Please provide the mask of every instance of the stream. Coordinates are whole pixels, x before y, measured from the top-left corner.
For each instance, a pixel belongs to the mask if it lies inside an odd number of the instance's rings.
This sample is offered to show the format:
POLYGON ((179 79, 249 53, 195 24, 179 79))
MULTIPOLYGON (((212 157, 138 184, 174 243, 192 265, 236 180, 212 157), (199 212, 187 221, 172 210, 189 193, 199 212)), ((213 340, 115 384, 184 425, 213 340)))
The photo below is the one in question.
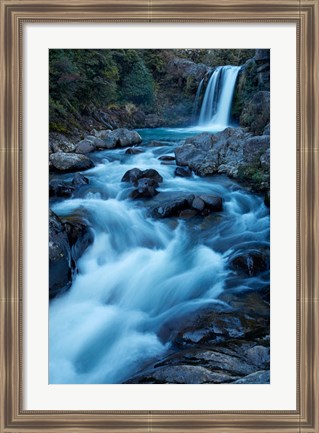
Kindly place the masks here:
MULTIPOLYGON (((50 207, 60 218, 78 216, 86 221, 93 232, 94 240, 77 264, 78 272, 69 291, 49 302, 49 382, 56 384, 68 383, 107 384, 124 382, 155 360, 164 358, 171 349, 170 333, 162 331, 168 323, 178 323, 202 308, 218 302, 219 295, 230 288, 241 292, 265 286, 269 281, 269 272, 250 278, 236 275, 229 269, 229 257, 234 251, 256 247, 269 249, 269 210, 264 204, 263 197, 253 194, 225 176, 181 178, 174 175, 175 162, 163 163, 158 158, 164 155, 172 155, 177 142, 197 133, 199 128, 175 129, 158 128, 141 130, 143 153, 132 155, 126 154, 126 149, 115 149, 96 152, 90 155, 95 164, 94 168, 83 173, 89 180, 89 185, 84 185, 69 199, 50 199, 50 207), (155 219, 150 216, 149 209, 160 200, 185 193, 202 193, 220 195, 223 200, 223 211, 187 219, 177 218, 155 219), (150 168, 157 170, 164 179, 158 188, 159 194, 149 199, 131 200, 130 194, 134 188, 131 184, 120 181, 124 173, 135 167, 144 170, 150 168), (162 140, 162 145, 153 146, 149 144, 151 140, 162 140)), ((64 180, 72 179, 75 174, 51 175, 64 180)))

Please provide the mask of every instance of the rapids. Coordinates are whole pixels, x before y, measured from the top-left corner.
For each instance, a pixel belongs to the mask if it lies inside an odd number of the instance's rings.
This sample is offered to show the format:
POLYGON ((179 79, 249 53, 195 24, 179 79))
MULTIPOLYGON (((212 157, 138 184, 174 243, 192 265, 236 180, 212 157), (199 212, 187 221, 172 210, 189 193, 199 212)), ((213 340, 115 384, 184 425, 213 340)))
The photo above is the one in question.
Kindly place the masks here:
MULTIPOLYGON (((87 221, 94 235, 94 241, 78 262, 78 272, 69 291, 49 302, 49 382, 53 384, 72 383, 122 383, 155 360, 162 358, 171 351, 170 333, 162 331, 170 324, 178 322, 204 306, 218 302, 218 296, 229 287, 236 287, 237 291, 249 290, 265 284, 269 278, 269 272, 253 278, 234 277, 228 266, 228 258, 233 251, 256 245, 269 248, 269 209, 265 207, 262 197, 251 193, 226 177, 220 176, 201 178, 194 175, 189 178, 174 177, 175 164, 162 164, 158 157, 162 155, 172 155, 176 141, 195 133, 190 130, 159 129, 139 130, 143 138, 144 154, 126 155, 124 149, 101 151, 90 155, 97 166, 85 172, 91 183, 84 186, 70 199, 54 199, 50 204, 53 211, 61 217, 79 215, 87 221), (156 202, 157 197, 147 200, 131 200, 128 195, 134 187, 120 181, 126 171, 135 167, 142 169, 155 168, 165 179, 158 189, 161 196, 181 192, 207 193, 221 195, 223 199, 223 212, 190 219, 170 218, 163 220, 155 220, 149 216, 149 208, 156 202), (150 147, 147 143, 152 139, 167 140, 164 146, 150 147)), ((66 180, 72 178, 72 173, 58 176, 66 180)))

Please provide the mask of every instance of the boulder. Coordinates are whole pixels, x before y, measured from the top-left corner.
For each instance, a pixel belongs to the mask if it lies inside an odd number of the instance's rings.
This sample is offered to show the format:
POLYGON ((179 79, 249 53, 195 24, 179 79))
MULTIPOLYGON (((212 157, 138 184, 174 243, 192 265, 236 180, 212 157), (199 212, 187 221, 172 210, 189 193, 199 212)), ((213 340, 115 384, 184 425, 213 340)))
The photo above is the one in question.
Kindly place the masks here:
POLYGON ((142 177, 150 178, 154 180, 157 183, 157 187, 159 183, 163 182, 163 179, 161 175, 154 169, 147 169, 142 172, 142 177))
POLYGON ((260 251, 256 249, 245 251, 240 251, 235 253, 231 256, 229 260, 230 268, 238 273, 244 274, 250 277, 255 276, 262 272, 269 270, 270 262, 269 255, 269 251, 260 251))
POLYGON ((218 174, 224 174, 230 177, 237 179, 254 190, 263 192, 269 189, 270 175, 270 135, 254 136, 243 128, 234 128, 230 127, 216 134, 204 133, 190 137, 180 146, 175 149, 176 164, 181 166, 177 168, 179 175, 183 173, 181 170, 187 167, 198 175, 203 176, 218 174))
POLYGON ((141 170, 137 168, 133 168, 133 169, 128 170, 123 176, 121 180, 123 182, 129 182, 135 185, 136 183, 137 185, 138 178, 139 180, 142 176, 142 172, 141 170))
POLYGON ((190 177, 192 176, 192 172, 190 168, 186 167, 177 167, 174 172, 175 176, 182 177, 190 177))
POLYGON ((147 143, 148 148, 149 147, 154 147, 171 146, 172 144, 172 142, 168 141, 156 140, 152 140, 147 143))
POLYGON ((72 184, 76 186, 79 186, 84 185, 89 183, 89 179, 81 174, 82 173, 76 173, 72 180, 72 184))
POLYGON ((129 182, 136 186, 138 182, 138 180, 144 178, 151 179, 155 182, 153 186, 158 186, 163 180, 162 176, 154 169, 148 169, 141 171, 141 170, 137 168, 133 168, 133 169, 128 170, 123 176, 121 180, 123 182, 129 182))
POLYGON ((75 191, 75 187, 66 183, 67 182, 56 180, 56 179, 49 182, 49 196, 52 197, 56 196, 57 197, 68 197, 72 196, 73 192, 75 191))
POLYGON ((192 208, 198 211, 203 211, 205 207, 205 203, 201 198, 196 196, 193 201, 191 207, 192 205, 192 208))
POLYGON ((174 199, 167 201, 165 201, 155 206, 151 211, 151 215, 156 218, 163 218, 175 216, 179 215, 181 211, 191 208, 192 203, 194 199, 194 194, 187 194, 189 195, 184 195, 174 199))
POLYGON ((171 80, 175 80, 179 81, 183 79, 186 80, 193 79, 197 86, 201 80, 205 75, 211 71, 211 68, 205 65, 200 63, 196 63, 184 58, 175 57, 167 64, 167 73, 171 80))
POLYGON ((155 196, 158 192, 155 188, 159 185, 158 184, 154 179, 148 178, 142 177, 144 178, 139 179, 137 183, 137 189, 135 190, 131 193, 131 197, 134 199, 139 198, 150 198, 155 196))
POLYGON ((270 382, 270 371, 268 370, 260 370, 262 371, 258 371, 246 376, 246 377, 239 379, 234 382, 236 384, 269 384, 270 382))
POLYGON ((76 150, 75 148, 76 153, 81 154, 86 154, 92 152, 96 150, 96 148, 92 140, 84 139, 76 144, 76 150))
POLYGON ((209 209, 210 211, 215 212, 219 212, 223 210, 222 199, 221 197, 213 195, 206 194, 202 194, 198 197, 205 203, 205 207, 209 209))
POLYGON ((72 278, 71 257, 71 252, 67 234, 63 224, 59 217, 51 210, 49 210, 49 295, 51 299, 58 294, 62 293, 68 289, 71 285, 72 278))
POLYGON ((77 147, 72 143, 68 141, 59 141, 57 142, 53 142, 51 146, 52 152, 55 153, 61 152, 66 153, 70 153, 75 151, 75 147, 77 147))
POLYGON ((92 242, 93 238, 92 234, 88 227, 85 223, 77 221, 62 221, 50 208, 49 213, 49 296, 52 298, 63 293, 70 288, 72 281, 72 277, 76 269, 76 265, 77 261, 92 242))
POLYGON ((131 146, 142 143, 142 139, 140 135, 134 130, 129 130, 125 128, 118 128, 111 133, 115 140, 117 146, 124 147, 131 146))
POLYGON ((128 381, 127 383, 131 383, 166 384, 192 384, 215 383, 229 383, 230 379, 229 375, 218 372, 212 372, 208 369, 202 366, 186 365, 180 365, 176 366, 166 366, 159 368, 142 376, 138 376, 135 378, 128 381))
POLYGON ((252 347, 247 350, 247 361, 250 363, 259 367, 268 365, 269 367, 270 359, 270 351, 269 347, 261 346, 262 345, 257 345, 253 347, 252 347))
POLYGON ((67 220, 64 224, 65 230, 67 234, 70 247, 73 267, 75 267, 77 261, 82 255, 88 247, 93 241, 93 237, 91 232, 86 224, 79 222, 73 221, 71 222, 67 220))
POLYGON ((140 148, 131 147, 133 148, 128 148, 125 152, 125 154, 132 155, 134 155, 139 154, 144 152, 144 150, 140 148))
POLYGON ((103 137, 102 142, 99 147, 99 149, 112 149, 116 147, 117 145, 117 139, 116 137, 111 130, 107 130, 109 131, 105 131, 105 133, 103 137))
POLYGON ((175 161, 175 157, 174 156, 166 155, 162 155, 164 156, 160 156, 158 159, 161 161, 175 161))
POLYGON ((68 172, 84 170, 88 169, 94 166, 93 162, 87 157, 85 155, 72 153, 64 153, 55 153, 50 155, 50 161, 54 169, 60 171, 68 172))
POLYGON ((260 136, 255 136, 248 138, 245 142, 243 146, 243 150, 244 160, 245 163, 259 165, 262 154, 263 156, 268 150, 269 159, 267 165, 269 169, 270 155, 270 144, 269 135, 264 135, 260 136))
POLYGON ((179 218, 183 218, 186 219, 191 218, 199 214, 198 213, 195 209, 184 209, 186 210, 182 210, 179 214, 179 218))

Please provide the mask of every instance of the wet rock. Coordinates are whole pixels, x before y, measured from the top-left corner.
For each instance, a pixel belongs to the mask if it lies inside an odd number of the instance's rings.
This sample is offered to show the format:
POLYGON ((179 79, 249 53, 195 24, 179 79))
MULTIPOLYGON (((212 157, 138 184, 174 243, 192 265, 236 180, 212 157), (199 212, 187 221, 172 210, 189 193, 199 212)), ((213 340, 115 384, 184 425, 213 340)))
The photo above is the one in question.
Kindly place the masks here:
POLYGON ((154 179, 148 178, 144 178, 139 179, 137 183, 137 189, 135 190, 131 193, 131 197, 134 199, 139 198, 150 198, 155 196, 158 192, 155 188, 159 185, 158 184, 154 179))
POLYGON ((267 207, 270 207, 270 192, 269 190, 267 191, 266 192, 264 196, 264 202, 267 207))
POLYGON ((76 265, 77 261, 92 242, 93 238, 92 234, 88 227, 85 223, 74 220, 61 220, 50 208, 49 213, 49 296, 52 298, 63 293, 70 288, 72 281, 72 277, 76 269, 76 265))
POLYGON ((222 210, 222 198, 220 197, 209 195, 200 195, 188 194, 176 195, 171 198, 172 199, 160 201, 157 205, 152 208, 151 215, 157 218, 163 218, 177 216, 184 218, 192 217, 199 214, 205 216, 212 212, 218 211, 222 210))
POLYGON ((79 186, 84 185, 89 183, 89 179, 81 174, 82 173, 76 173, 72 180, 72 184, 76 186, 79 186))
POLYGON ((255 276, 264 271, 269 270, 270 263, 269 260, 269 256, 267 252, 263 251, 253 250, 248 251, 241 251, 237 252, 229 258, 230 268, 238 273, 242 273, 250 277, 255 276))
POLYGON ((66 183, 62 181, 57 180, 53 180, 49 182, 49 196, 52 197, 71 197, 75 190, 75 187, 66 183))
POLYGON ((150 140, 147 144, 148 147, 156 147, 167 146, 171 146, 172 144, 173 143, 169 141, 155 140, 150 140))
POLYGON ((139 154, 144 152, 144 150, 140 148, 131 147, 133 148, 128 148, 125 152, 125 154, 132 155, 134 155, 139 154))
POLYGON ((192 203, 192 208, 198 211, 203 211, 205 207, 205 202, 199 197, 195 197, 192 203))
POLYGON ((264 366, 266 366, 270 361, 270 351, 268 347, 260 346, 261 345, 257 345, 247 350, 247 361, 259 367, 264 366))
POLYGON ((139 179, 145 178, 152 179, 155 183, 153 185, 158 186, 163 180, 162 176, 154 169, 149 169, 143 170, 143 171, 137 168, 133 168, 133 169, 127 171, 123 176, 121 180, 123 182, 129 182, 136 186, 138 183, 139 179))
POLYGON ((166 384, 192 384, 215 383, 227 383, 231 380, 229 376, 221 372, 217 373, 213 372, 206 368, 201 366, 183 365, 176 366, 167 366, 156 369, 156 370, 145 375, 134 378, 126 383, 150 383, 157 384, 161 383, 166 384))
POLYGON ((123 176, 121 180, 123 182, 129 182, 133 184, 136 184, 137 182, 143 175, 141 170, 137 168, 133 168, 133 169, 128 170, 123 176))
POLYGON ((222 198, 218 196, 205 194, 202 194, 198 197, 205 203, 205 207, 214 212, 219 212, 223 210, 222 198))
POLYGON ((73 267, 75 267, 77 261, 82 255, 88 247, 93 241, 93 236, 87 225, 83 223, 75 221, 70 222, 69 220, 64 223, 65 230, 67 234, 70 247, 73 267))
POLYGON ((191 177, 192 175, 192 170, 190 168, 186 167, 177 167, 174 172, 175 176, 184 177, 191 177))
POLYGON ((194 194, 189 194, 175 198, 171 200, 163 202, 155 206, 151 211, 151 215, 156 218, 165 218, 179 215, 181 211, 185 210, 190 208, 192 203, 194 199, 194 194))
POLYGON ((263 370, 262 371, 258 371, 251 374, 243 378, 239 379, 234 382, 236 384, 266 384, 270 383, 270 372, 268 369, 267 371, 263 370))
POLYGON ((67 234, 63 224, 59 217, 51 210, 49 210, 49 296, 52 298, 65 291, 70 287, 72 279, 71 258, 71 252, 67 234))
POLYGON ((142 172, 142 177, 154 179, 153 180, 158 184, 164 181, 161 175, 154 169, 147 169, 142 172))
POLYGON ((160 156, 158 159, 161 161, 175 161, 175 157, 174 156, 166 155, 162 155, 164 156, 160 156))
MULTIPOLYGON (((219 344, 233 340, 244 340, 268 333, 268 318, 263 316, 252 316, 243 311, 232 310, 223 312, 214 311, 210 311, 202 313, 190 324, 179 331, 174 341, 174 346, 181 348, 192 347, 198 344, 219 344)), ((269 305, 267 309, 269 315, 269 305)))
POLYGON ((50 155, 50 161, 54 169, 58 171, 62 171, 66 172, 73 171, 79 171, 88 169, 94 166, 93 162, 87 157, 85 155, 72 153, 64 153, 55 153, 50 155))
POLYGON ((184 210, 179 213, 179 217, 182 218, 186 219, 191 218, 199 214, 198 213, 195 209, 186 209, 184 210))

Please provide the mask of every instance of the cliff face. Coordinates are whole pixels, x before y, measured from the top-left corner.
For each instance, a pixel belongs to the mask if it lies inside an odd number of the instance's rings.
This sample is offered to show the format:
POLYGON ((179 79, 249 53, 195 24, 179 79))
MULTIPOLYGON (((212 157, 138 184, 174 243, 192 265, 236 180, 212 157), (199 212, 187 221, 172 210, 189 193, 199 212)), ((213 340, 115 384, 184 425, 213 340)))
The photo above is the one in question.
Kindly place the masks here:
POLYGON ((241 125, 239 126, 248 127, 254 134, 261 135, 265 127, 269 123, 270 115, 270 50, 262 49, 257 49, 254 57, 250 59, 244 64, 239 76, 234 99, 232 113, 234 119, 241 125))

